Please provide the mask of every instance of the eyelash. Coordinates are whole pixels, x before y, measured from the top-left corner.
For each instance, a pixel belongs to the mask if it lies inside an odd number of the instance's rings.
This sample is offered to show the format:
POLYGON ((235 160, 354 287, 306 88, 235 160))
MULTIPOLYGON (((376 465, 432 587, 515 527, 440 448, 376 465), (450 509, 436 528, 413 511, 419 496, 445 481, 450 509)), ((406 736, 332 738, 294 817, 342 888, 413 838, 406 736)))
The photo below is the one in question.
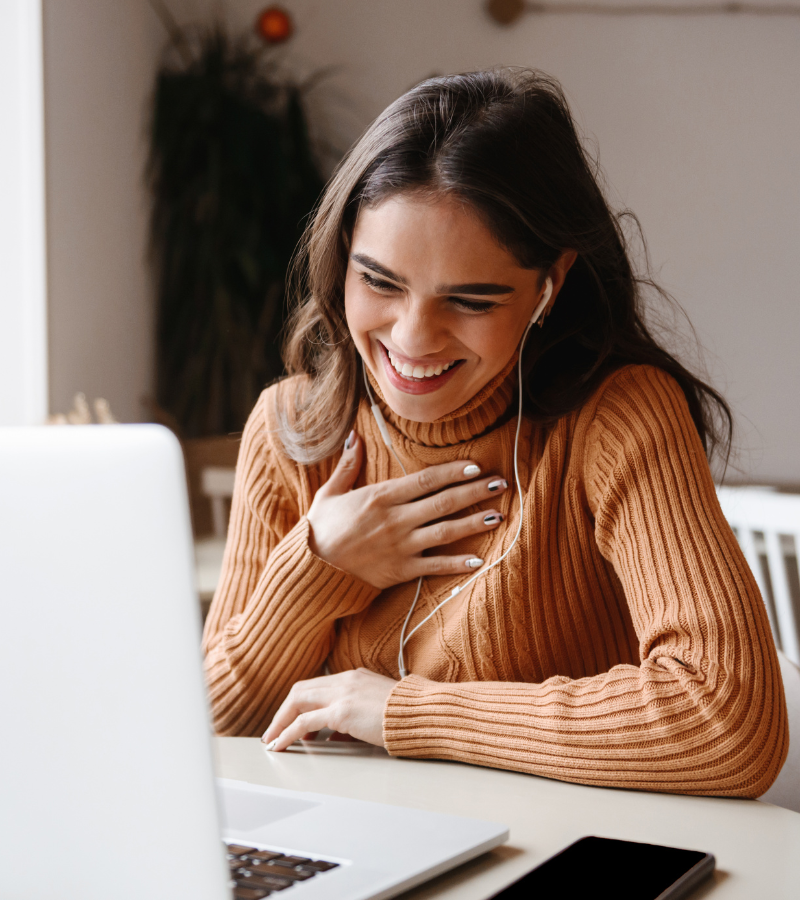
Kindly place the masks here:
MULTIPOLYGON (((497 304, 485 301, 472 301, 457 297, 449 297, 450 301, 456 305, 472 312, 480 313, 484 313, 494 309, 497 304)), ((384 293, 394 292, 398 290, 395 286, 387 282, 375 278, 367 272, 362 272, 360 276, 362 282, 372 289, 384 293)))

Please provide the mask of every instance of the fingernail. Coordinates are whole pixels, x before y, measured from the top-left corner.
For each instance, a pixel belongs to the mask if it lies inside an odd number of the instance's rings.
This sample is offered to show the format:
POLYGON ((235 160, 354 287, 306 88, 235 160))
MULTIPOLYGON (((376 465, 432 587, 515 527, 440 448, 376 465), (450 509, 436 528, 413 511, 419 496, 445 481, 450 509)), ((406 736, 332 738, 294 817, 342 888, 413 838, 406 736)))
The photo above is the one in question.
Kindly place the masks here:
POLYGON ((463 475, 467 477, 472 477, 476 476, 480 474, 480 467, 474 464, 470 464, 465 467, 463 471, 463 475))
POLYGON ((277 739, 273 740, 264 746, 267 751, 271 751, 274 750, 275 746, 277 743, 277 739))
POLYGON ((352 429, 345 442, 344 447, 345 451, 349 450, 353 445, 355 437, 355 433, 352 429))
POLYGON ((481 567, 484 563, 483 559, 476 557, 474 557, 467 560, 466 563, 467 567, 472 568, 477 568, 481 567))
POLYGON ((502 514, 491 514, 484 517, 484 523, 488 525, 498 523, 503 521, 503 517, 502 514))
POLYGON ((508 487, 507 481, 503 479, 499 479, 491 482, 487 486, 489 491, 494 492, 508 487))

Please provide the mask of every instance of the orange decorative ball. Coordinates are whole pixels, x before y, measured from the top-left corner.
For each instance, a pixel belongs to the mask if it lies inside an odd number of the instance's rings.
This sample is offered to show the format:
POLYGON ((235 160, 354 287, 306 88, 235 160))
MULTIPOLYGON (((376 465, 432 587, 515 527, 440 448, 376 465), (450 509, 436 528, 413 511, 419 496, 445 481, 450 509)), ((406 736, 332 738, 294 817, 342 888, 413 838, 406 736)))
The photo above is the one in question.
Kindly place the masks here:
POLYGON ((281 43, 285 41, 292 35, 294 28, 291 17, 285 10, 278 6, 269 6, 257 18, 256 29, 260 36, 268 43, 281 43))

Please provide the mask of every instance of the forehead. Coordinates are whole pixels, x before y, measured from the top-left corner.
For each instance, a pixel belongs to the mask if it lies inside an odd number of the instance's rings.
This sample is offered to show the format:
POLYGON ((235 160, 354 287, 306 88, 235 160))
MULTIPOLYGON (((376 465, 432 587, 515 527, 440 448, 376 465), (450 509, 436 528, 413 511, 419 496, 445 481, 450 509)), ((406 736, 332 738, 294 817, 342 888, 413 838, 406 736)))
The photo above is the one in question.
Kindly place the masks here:
POLYGON ((467 204, 449 195, 400 194, 361 210, 354 227, 351 245, 351 252, 368 255, 397 274, 407 278, 450 283, 507 279, 512 273, 518 278, 531 278, 533 270, 523 269, 512 254, 498 242, 477 213, 467 204))

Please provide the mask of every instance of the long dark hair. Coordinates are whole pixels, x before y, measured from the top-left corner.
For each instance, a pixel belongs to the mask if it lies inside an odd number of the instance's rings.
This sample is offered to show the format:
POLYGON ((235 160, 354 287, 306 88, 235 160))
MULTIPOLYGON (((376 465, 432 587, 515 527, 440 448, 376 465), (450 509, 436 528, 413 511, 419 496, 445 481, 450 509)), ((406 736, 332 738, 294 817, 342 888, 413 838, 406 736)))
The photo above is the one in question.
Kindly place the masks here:
POLYGON ((654 338, 643 320, 644 294, 649 289, 670 300, 648 275, 635 274, 623 225, 632 213, 613 214, 598 183, 598 169, 582 146, 561 87, 553 78, 533 70, 503 68, 425 80, 393 103, 375 120, 341 163, 325 191, 298 252, 294 269, 295 308, 283 354, 289 374, 303 375, 290 409, 280 409, 281 436, 287 453, 298 462, 313 463, 332 455, 344 442, 361 396, 357 352, 344 319, 344 287, 348 242, 360 210, 402 192, 420 191, 457 196, 476 210, 496 239, 526 268, 547 271, 566 248, 578 254, 543 330, 534 329, 527 348, 524 381, 526 415, 550 423, 580 407, 609 373, 628 364, 650 364, 670 373, 682 388, 698 433, 710 459, 717 451, 726 463, 732 439, 732 414, 721 395, 689 371, 654 338))

